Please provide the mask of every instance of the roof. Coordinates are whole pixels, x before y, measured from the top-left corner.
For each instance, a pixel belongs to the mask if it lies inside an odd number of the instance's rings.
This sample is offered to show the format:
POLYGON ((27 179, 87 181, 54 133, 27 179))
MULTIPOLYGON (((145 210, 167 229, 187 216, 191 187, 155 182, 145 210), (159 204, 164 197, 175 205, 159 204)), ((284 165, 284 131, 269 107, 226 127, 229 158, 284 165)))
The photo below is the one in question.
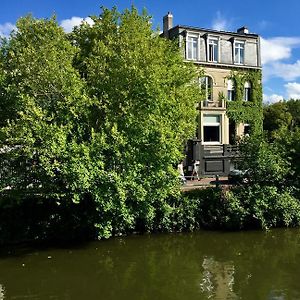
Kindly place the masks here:
POLYGON ((189 26, 185 25, 177 25, 175 26, 168 31, 172 31, 181 28, 189 30, 199 31, 203 31, 215 34, 225 34, 233 36, 241 37, 245 38, 246 37, 251 37, 256 38, 260 36, 258 34, 250 33, 246 34, 234 32, 226 31, 221 31, 217 30, 209 29, 198 27, 189 26))

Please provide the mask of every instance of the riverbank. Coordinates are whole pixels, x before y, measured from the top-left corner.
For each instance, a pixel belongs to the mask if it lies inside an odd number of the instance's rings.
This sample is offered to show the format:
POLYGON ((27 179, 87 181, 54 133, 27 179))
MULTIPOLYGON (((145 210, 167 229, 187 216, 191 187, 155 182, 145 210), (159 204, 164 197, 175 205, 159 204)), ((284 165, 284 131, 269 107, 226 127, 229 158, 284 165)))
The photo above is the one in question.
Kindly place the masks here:
POLYGON ((271 186, 244 185, 240 186, 224 186, 201 188, 197 185, 193 189, 184 191, 163 201, 157 202, 152 202, 153 216, 151 220, 143 219, 141 214, 131 226, 122 225, 118 217, 111 214, 105 215, 103 211, 98 211, 95 202, 89 197, 78 203, 71 202, 59 203, 50 199, 45 199, 39 196, 32 197, 2 198, 0 202, 0 241, 2 245, 9 243, 16 243, 24 241, 48 241, 65 242, 91 240, 108 238, 112 236, 130 235, 134 233, 155 232, 186 232, 200 229, 223 230, 267 229, 277 227, 295 227, 300 225, 300 202, 287 191, 271 186), (110 224, 110 232, 103 232, 104 224, 110 224))

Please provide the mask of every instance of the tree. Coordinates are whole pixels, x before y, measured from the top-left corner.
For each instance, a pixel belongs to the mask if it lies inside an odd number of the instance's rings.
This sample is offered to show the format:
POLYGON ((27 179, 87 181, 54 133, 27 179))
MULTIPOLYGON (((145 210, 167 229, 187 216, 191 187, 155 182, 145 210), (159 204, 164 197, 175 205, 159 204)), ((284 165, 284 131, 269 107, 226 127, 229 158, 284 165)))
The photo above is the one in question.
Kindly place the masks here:
POLYGON ((292 126, 293 128, 300 127, 300 100, 298 99, 291 99, 287 101, 286 104, 288 108, 289 113, 292 115, 292 126))
POLYGON ((276 102, 276 103, 269 105, 265 106, 263 111, 264 115, 264 119, 263 126, 264 130, 268 132, 268 134, 271 139, 275 138, 277 132, 283 128, 288 128, 291 126, 293 117, 292 116, 289 110, 286 102, 276 102))
POLYGON ((178 49, 178 44, 165 40, 151 30, 151 24, 149 16, 144 12, 139 16, 137 10, 133 8, 121 14, 114 9, 110 10, 104 9, 102 14, 98 17, 93 17, 94 25, 84 24, 74 32, 72 39, 79 48, 79 52, 75 61, 79 71, 86 80, 89 98, 94 99, 92 117, 95 137, 106 136, 107 146, 103 151, 105 172, 111 176, 120 195, 116 198, 115 193, 108 196, 114 208, 114 201, 121 201, 123 208, 119 215, 131 215, 133 211, 137 219, 119 221, 126 227, 134 227, 136 222, 149 229, 155 226, 154 220, 157 214, 156 210, 168 210, 168 206, 165 200, 176 191, 177 174, 174 167, 182 157, 182 147, 186 139, 194 134, 195 126, 195 118, 196 114, 195 105, 200 99, 199 90, 192 82, 197 75, 192 67, 185 64, 178 49))
POLYGON ((249 173, 250 179, 250 184, 257 184, 262 186, 267 185, 283 187, 285 184, 286 179, 291 169, 290 160, 276 143, 269 143, 264 137, 260 136, 254 136, 247 138, 243 139, 240 144, 241 158, 238 162, 240 169, 245 170, 249 173))
POLYGON ((2 155, 7 163, 2 178, 1 187, 10 186, 13 190, 34 191, 34 193, 54 200, 61 205, 84 202, 88 199, 95 208, 90 220, 97 229, 98 237, 108 236, 134 230, 148 230, 158 228, 171 209, 167 199, 179 191, 175 165, 182 159, 182 147, 186 139, 194 135, 196 114, 195 105, 200 99, 198 86, 193 82, 197 75, 193 66, 185 64, 176 43, 165 40, 151 30, 150 17, 144 12, 139 16, 136 8, 119 13, 116 9, 103 9, 101 16, 93 17, 94 25, 83 24, 68 37, 53 18, 49 20, 38 20, 29 16, 18 21, 17 28, 2 51, 1 64, 7 74, 5 80, 0 82, 6 94, 5 99, 13 99, 13 113, 7 112, 6 125, 1 128, 1 147, 6 150, 2 155))

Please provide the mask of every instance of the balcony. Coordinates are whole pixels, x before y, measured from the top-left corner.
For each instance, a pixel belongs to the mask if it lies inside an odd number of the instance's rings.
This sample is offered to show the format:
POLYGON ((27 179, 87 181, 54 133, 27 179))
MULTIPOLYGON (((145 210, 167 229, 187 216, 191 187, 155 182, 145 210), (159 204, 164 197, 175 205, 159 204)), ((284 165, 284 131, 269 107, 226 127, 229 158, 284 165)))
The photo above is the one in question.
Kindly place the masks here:
POLYGON ((218 100, 204 100, 199 103, 201 103, 200 105, 201 109, 203 108, 220 109, 224 109, 226 108, 225 101, 226 103, 225 99, 220 99, 218 100))

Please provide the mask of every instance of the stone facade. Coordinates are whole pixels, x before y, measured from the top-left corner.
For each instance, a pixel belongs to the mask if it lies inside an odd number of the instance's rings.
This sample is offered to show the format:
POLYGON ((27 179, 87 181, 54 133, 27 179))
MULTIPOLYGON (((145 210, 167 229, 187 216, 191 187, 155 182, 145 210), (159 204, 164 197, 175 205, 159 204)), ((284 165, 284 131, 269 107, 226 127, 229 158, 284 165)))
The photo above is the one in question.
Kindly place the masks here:
MULTIPOLYGON (((199 84, 203 92, 203 99, 199 99, 199 108, 198 127, 194 139, 188 141, 186 151, 185 169, 188 176, 194 161, 199 161, 202 176, 221 175, 227 175, 232 165, 231 160, 235 145, 237 140, 251 131, 251 125, 229 119, 227 113, 227 107, 233 107, 229 104, 237 104, 241 107, 251 107, 261 103, 262 99, 254 97, 258 94, 254 82, 245 80, 237 86, 234 74, 241 73, 246 74, 252 72, 261 71, 260 39, 258 35, 250 33, 246 27, 239 28, 236 32, 226 32, 180 25, 173 27, 173 15, 169 12, 164 18, 164 31, 162 36, 171 39, 177 39, 183 56, 187 62, 192 62, 203 71, 204 75, 199 80, 199 84)), ((259 79, 259 88, 261 91, 261 83, 259 79)))
MULTIPOLYGON (((248 29, 243 27, 234 32, 219 31, 180 25, 173 27, 173 16, 169 12, 164 18, 164 36, 171 39, 177 38, 186 61, 191 61, 205 72, 206 82, 199 83, 206 85, 207 93, 207 98, 202 99, 199 111, 199 124, 196 135, 197 139, 201 141, 201 144, 217 144, 221 145, 230 143, 230 122, 226 114, 226 102, 231 99, 228 91, 230 83, 229 80, 233 70, 238 70, 261 69, 260 39, 258 35, 249 33, 248 29), (214 117, 216 122, 212 122, 214 117)), ((234 133, 237 136, 242 136, 245 132, 245 124, 235 124, 234 133)), ((251 86, 249 82, 249 86, 245 86, 251 93, 251 86)), ((249 101, 245 95, 246 101, 249 101)))

